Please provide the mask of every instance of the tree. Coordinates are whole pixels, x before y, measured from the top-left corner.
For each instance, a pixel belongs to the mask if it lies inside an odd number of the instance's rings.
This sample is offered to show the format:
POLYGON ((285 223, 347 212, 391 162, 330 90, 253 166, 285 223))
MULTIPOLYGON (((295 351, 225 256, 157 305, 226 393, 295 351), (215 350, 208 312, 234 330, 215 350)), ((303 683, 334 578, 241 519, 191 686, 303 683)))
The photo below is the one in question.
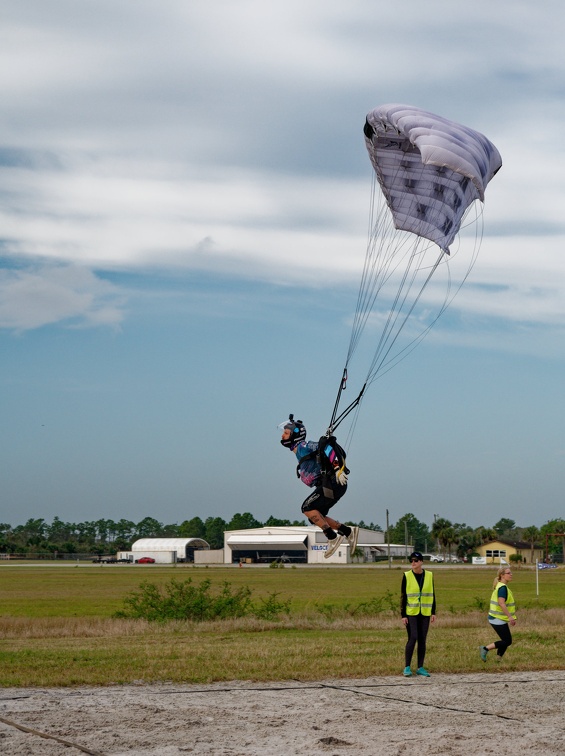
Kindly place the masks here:
POLYGON ((420 521, 411 513, 407 513, 399 519, 395 525, 390 528, 390 541, 393 543, 403 543, 407 542, 413 544, 414 549, 422 551, 426 548, 426 544, 430 537, 429 527, 420 521))
POLYGON ((120 540, 123 542, 128 542, 132 540, 134 534, 136 529, 136 525, 133 521, 121 518, 116 524, 115 528, 116 540, 120 540))
POLYGON ((205 539, 206 533, 205 525, 200 517, 195 517, 189 520, 184 520, 179 526, 178 532, 180 537, 191 538, 198 538, 205 539))
POLYGON ((452 523, 448 520, 444 518, 437 518, 432 526, 431 534, 435 538, 439 545, 445 549, 446 543, 446 538, 449 539, 450 535, 450 529, 452 529, 452 523))
POLYGON ((522 536, 524 540, 530 544, 531 553, 530 554, 530 563, 534 563, 534 552, 535 544, 539 541, 541 534, 539 529, 536 525, 532 525, 524 528, 522 536))
POLYGON ((147 516, 136 525, 136 534, 138 538, 158 537, 162 534, 163 525, 155 519, 147 516))
POLYGON ((454 525, 454 528, 458 531, 459 539, 458 553, 462 556, 469 555, 475 552, 478 546, 482 545, 482 528, 474 529, 469 526, 464 525, 460 526, 454 525))
POLYGON ((446 527, 442 532, 443 543, 447 547, 448 551, 449 560, 451 561, 451 547, 454 545, 459 543, 459 537, 454 527, 446 527))
POLYGON ((210 517, 205 520, 205 539, 213 550, 223 548, 224 544, 224 532, 228 529, 226 523, 222 518, 218 517, 214 518, 210 517))
POLYGON ((361 528, 381 532, 383 532, 383 528, 378 524, 373 523, 367 524, 362 520, 357 523, 351 522, 349 521, 345 524, 352 525, 356 525, 361 528))
POLYGON ((256 528, 262 527, 262 523, 255 519, 253 515, 247 512, 242 514, 238 513, 234 514, 231 520, 227 525, 226 530, 238 530, 256 528))
POLYGON ((62 522, 59 517, 55 516, 51 524, 47 529, 48 535, 48 539, 54 543, 61 544, 66 541, 71 541, 75 533, 76 527, 74 524, 62 522))
POLYGON ((271 515, 265 522, 264 525, 266 527, 283 527, 292 525, 291 521, 287 519, 278 519, 271 515))
POLYGON ((497 532, 493 528, 489 528, 482 526, 476 529, 481 539, 480 543, 482 544, 497 540, 498 536, 497 532))
MULTIPOLYGON (((549 536, 551 534, 561 534, 565 533, 565 520, 559 518, 549 521, 541 527, 540 532, 543 537, 549 536)), ((560 551, 565 551, 565 539, 557 537, 548 537, 548 550, 550 554, 556 554, 560 551)))
POLYGON ((107 520, 102 518, 95 522, 98 536, 98 540, 102 542, 106 542, 108 537, 108 527, 107 520))
POLYGON ((97 529, 96 522, 92 521, 93 522, 87 521, 83 523, 77 523, 76 528, 78 534, 78 538, 79 542, 84 543, 94 543, 96 536, 97 529))
POLYGON ((38 545, 46 536, 48 528, 44 519, 40 518, 36 519, 30 519, 22 526, 16 526, 13 531, 13 535, 16 541, 21 543, 22 546, 31 545, 38 545))
POLYGON ((501 518, 493 527, 499 537, 507 536, 511 535, 511 531, 514 531, 516 527, 516 524, 514 520, 507 518, 501 518))

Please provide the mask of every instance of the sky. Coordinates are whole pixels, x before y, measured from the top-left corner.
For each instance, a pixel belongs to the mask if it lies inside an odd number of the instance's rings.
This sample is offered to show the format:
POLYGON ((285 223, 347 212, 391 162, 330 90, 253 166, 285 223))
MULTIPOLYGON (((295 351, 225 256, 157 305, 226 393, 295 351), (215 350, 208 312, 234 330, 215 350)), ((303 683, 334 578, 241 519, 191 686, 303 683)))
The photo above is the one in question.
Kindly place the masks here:
MULTIPOLYGON (((407 102, 483 132, 499 148, 504 166, 486 189, 482 246, 475 267, 447 313, 411 355, 369 388, 348 443, 349 492, 332 513, 339 519, 386 525, 409 512, 430 526, 436 515, 477 528, 508 517, 523 527, 565 517, 564 354, 565 335, 564 186, 565 57, 562 50, 563 4, 555 0, 506 3, 434 1, 406 0, 402 7, 369 1, 149 0, 1 0, 0 57, 0 390, 2 481, 0 520, 14 526, 34 517, 68 521, 154 517, 165 524, 250 511, 257 518, 301 519, 300 505, 309 492, 296 478, 293 457, 280 446, 278 424, 292 412, 307 424, 309 438, 318 439, 329 423, 348 348, 367 239, 372 173, 362 134, 366 113, 384 103, 407 102)), ((361 361, 348 369, 353 400, 367 370, 361 361)), ((364 345, 369 355, 376 337, 370 328, 364 345)))

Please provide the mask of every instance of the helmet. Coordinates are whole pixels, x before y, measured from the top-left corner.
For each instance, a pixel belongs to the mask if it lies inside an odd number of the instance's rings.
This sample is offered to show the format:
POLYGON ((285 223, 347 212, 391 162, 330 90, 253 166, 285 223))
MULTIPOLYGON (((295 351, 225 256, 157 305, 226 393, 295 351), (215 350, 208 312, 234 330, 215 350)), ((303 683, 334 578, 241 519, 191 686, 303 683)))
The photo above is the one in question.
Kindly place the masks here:
POLYGON ((306 439, 306 429, 301 420, 294 420, 294 415, 290 413, 288 421, 285 421, 278 426, 283 430, 288 429, 292 432, 288 439, 281 439, 281 444, 286 447, 291 449, 295 447, 297 444, 306 439))

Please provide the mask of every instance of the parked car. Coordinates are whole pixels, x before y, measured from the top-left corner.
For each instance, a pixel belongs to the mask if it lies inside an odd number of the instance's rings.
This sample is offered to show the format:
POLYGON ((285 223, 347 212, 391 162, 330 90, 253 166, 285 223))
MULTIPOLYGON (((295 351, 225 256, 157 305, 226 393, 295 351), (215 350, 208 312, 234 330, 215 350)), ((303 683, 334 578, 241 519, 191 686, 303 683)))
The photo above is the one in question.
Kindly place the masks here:
POLYGON ((155 563, 155 559, 150 557, 141 557, 140 559, 136 560, 135 561, 136 564, 151 564, 155 563))
POLYGON ((429 554, 423 554, 423 557, 424 561, 437 562, 443 562, 444 558, 443 557, 439 555, 429 554))

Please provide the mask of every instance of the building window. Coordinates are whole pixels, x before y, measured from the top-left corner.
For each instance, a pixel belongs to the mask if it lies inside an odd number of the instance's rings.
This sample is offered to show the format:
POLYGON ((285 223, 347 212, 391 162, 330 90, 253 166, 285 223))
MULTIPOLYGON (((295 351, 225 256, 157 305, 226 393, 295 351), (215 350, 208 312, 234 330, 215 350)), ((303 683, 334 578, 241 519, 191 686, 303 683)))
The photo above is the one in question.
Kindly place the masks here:
POLYGON ((489 558, 500 558, 498 557, 506 558, 506 554, 507 554, 506 550, 491 550, 487 549, 486 552, 486 557, 489 558))

